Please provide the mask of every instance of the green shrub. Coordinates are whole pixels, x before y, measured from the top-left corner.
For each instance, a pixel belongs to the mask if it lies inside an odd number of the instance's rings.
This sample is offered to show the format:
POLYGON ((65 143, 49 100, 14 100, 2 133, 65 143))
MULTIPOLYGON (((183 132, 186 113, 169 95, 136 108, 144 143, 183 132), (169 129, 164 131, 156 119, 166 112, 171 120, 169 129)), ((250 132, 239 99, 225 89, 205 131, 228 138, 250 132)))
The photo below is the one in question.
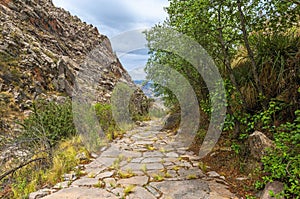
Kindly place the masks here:
POLYGON ((270 150, 268 155, 264 157, 262 161, 264 165, 264 172, 268 175, 263 178, 265 183, 274 180, 278 180, 284 183, 284 194, 286 198, 293 198, 300 199, 300 110, 295 111, 296 117, 293 123, 287 123, 280 126, 278 130, 274 135, 276 145, 275 150, 270 150))
POLYGON ((58 104, 54 102, 39 101, 34 103, 33 108, 33 113, 21 124, 24 128, 24 132, 21 138, 32 141, 35 143, 43 143, 45 147, 49 149, 56 145, 60 141, 70 136, 75 135, 76 131, 74 124, 73 125, 72 106, 70 100, 69 100, 62 104, 58 104))
POLYGON ((110 140, 114 139, 115 137, 115 132, 119 130, 117 126, 115 121, 114 121, 112 112, 112 108, 110 104, 105 104, 97 103, 94 108, 97 116, 99 119, 100 124, 102 129, 110 140))
POLYGON ((9 70, 10 67, 14 66, 18 66, 19 64, 19 57, 13 57, 13 56, 1 51, 0 54, 0 64, 2 67, 0 69, 0 73, 1 71, 3 72, 9 70))
POLYGON ((110 104, 103 104, 97 103, 95 106, 95 110, 96 114, 99 118, 100 124, 102 128, 105 132, 109 130, 112 127, 116 127, 116 123, 115 122, 113 119, 112 110, 112 108, 110 104))
MULTIPOLYGON (((237 122, 239 125, 240 133, 239 131, 238 139, 243 140, 247 139, 250 134, 256 130, 262 131, 273 132, 274 132, 276 128, 276 124, 277 122, 282 120, 282 110, 289 106, 289 105, 279 101, 272 99, 269 103, 268 107, 264 110, 257 111, 256 113, 250 113, 244 112, 240 110, 236 110, 232 113, 227 113, 226 115, 226 119, 224 124, 223 131, 233 131, 237 122)), ((231 103, 231 100, 229 100, 229 103, 231 103)))

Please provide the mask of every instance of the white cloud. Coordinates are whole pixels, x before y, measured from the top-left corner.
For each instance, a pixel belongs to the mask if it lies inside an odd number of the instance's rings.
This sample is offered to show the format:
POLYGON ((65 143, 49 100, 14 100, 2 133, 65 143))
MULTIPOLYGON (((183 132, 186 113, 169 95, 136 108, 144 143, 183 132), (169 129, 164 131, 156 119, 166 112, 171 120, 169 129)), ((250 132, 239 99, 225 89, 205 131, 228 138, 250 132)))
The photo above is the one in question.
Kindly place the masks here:
POLYGON ((135 30, 127 31, 119 34, 116 36, 109 39, 111 40, 113 49, 117 52, 118 56, 119 54, 121 57, 124 52, 125 54, 132 51, 146 48, 147 41, 146 41, 144 33, 142 32, 146 30, 147 29, 137 29, 135 30))
POLYGON ((168 6, 168 1, 162 0, 150 0, 152 1, 146 0, 125 0, 124 3, 127 7, 127 9, 134 13, 135 16, 138 16, 138 22, 143 23, 145 24, 143 25, 149 25, 149 24, 153 25, 153 23, 157 23, 158 21, 162 21, 167 17, 167 13, 164 11, 164 7, 168 6))
POLYGON ((106 33, 110 37, 122 32, 134 29, 147 27, 148 28, 159 22, 164 20, 167 16, 166 12, 162 9, 168 5, 168 0, 109 0, 111 1, 103 0, 84 0, 86 1, 78 0, 52 0, 56 6, 62 7, 69 11, 73 14, 76 15, 86 22, 91 23, 98 26, 101 33, 106 33))
POLYGON ((143 67, 145 66, 147 62, 148 56, 147 54, 140 54, 136 53, 132 52, 134 53, 129 53, 124 56, 121 57, 120 60, 122 64, 122 65, 126 66, 126 69, 130 71, 131 70, 138 67, 143 67))
MULTIPOLYGON (((99 33, 107 35, 110 39, 111 37, 113 47, 117 54, 122 55, 120 59, 122 63, 127 70, 132 70, 132 69, 140 66, 144 66, 148 58, 147 52, 141 53, 142 52, 128 53, 136 50, 145 49, 146 42, 141 33, 137 34, 130 30, 145 29, 150 28, 159 22, 162 22, 167 17, 167 13, 162 9, 169 4, 168 0, 89 0, 53 0, 54 5, 61 7, 71 12, 71 14, 76 15, 84 21, 98 27, 99 33)), ((140 69, 138 74, 141 74, 140 69)))
POLYGON ((145 80, 146 78, 146 74, 144 70, 145 67, 138 67, 140 68, 136 68, 130 71, 129 72, 129 73, 133 80, 145 80))

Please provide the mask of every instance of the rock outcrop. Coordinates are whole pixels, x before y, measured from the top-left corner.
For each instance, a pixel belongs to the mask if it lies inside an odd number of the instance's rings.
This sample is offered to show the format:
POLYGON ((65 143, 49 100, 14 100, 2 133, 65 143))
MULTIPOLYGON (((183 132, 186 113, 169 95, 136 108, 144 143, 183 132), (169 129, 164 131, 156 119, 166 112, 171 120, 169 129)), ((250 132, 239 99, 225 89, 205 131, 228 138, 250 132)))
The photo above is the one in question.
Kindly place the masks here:
POLYGON ((283 196, 279 197, 275 197, 276 195, 281 193, 284 189, 284 184, 280 182, 276 181, 275 181, 271 183, 269 183, 267 184, 260 198, 261 199, 271 199, 278 198, 282 199, 284 198, 283 196), (271 192, 272 194, 269 193, 271 192))
POLYGON ((268 138, 268 137, 261 132, 257 131, 254 132, 254 133, 249 136, 249 142, 251 155, 257 160, 260 161, 263 156, 265 155, 267 147, 268 148, 270 148, 274 146, 273 141, 268 138))
POLYGON ((13 129, 12 121, 22 118, 31 105, 34 100, 43 98, 48 99, 54 99, 58 96, 72 96, 74 89, 76 88, 83 92, 89 92, 93 94, 96 102, 108 102, 115 85, 119 82, 123 82, 133 87, 135 87, 130 77, 113 52, 109 39, 105 36, 99 33, 96 27, 87 24, 63 9, 55 7, 51 0, 0 0, 0 102, 0 134, 9 129, 13 129), (79 89, 84 87, 84 91, 79 89))

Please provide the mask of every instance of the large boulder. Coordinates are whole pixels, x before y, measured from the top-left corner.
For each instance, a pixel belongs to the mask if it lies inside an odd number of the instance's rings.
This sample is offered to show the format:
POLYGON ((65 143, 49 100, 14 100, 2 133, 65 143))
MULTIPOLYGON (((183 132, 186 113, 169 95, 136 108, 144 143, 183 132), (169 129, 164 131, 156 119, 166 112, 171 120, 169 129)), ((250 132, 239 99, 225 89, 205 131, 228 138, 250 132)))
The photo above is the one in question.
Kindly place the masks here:
POLYGON ((262 132, 256 131, 254 133, 249 136, 249 143, 251 155, 257 160, 261 160, 261 159, 266 153, 266 149, 268 148, 272 148, 274 145, 272 140, 271 140, 265 135, 262 132))
POLYGON ((168 115, 165 121, 164 125, 163 130, 173 130, 179 127, 180 122, 181 120, 181 116, 180 112, 175 112, 177 113, 172 113, 168 115))
MULTIPOLYGON (((265 188, 260 198, 261 199, 274 199, 278 197, 274 197, 272 196, 278 194, 284 190, 284 184, 280 182, 276 181, 273 182, 269 183, 268 183, 265 188), (270 194, 271 193, 273 194, 270 194)), ((280 199, 282 199, 285 197, 280 197, 280 199)))
POLYGON ((147 97, 140 88, 137 88, 134 92, 131 98, 130 99, 130 106, 129 104, 131 114, 134 120, 138 120, 142 117, 147 115, 149 111, 149 105, 150 105, 149 101, 147 97))

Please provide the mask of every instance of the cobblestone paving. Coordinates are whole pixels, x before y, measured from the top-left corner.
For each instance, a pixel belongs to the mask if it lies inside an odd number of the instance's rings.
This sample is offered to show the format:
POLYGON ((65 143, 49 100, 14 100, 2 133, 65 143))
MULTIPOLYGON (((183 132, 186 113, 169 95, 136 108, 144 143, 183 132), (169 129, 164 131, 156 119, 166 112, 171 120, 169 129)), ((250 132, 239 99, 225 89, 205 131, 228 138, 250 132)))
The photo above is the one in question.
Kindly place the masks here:
POLYGON ((145 122, 146 125, 135 129, 126 133, 123 138, 115 141, 108 147, 92 162, 85 166, 86 175, 70 183, 58 185, 60 190, 43 198, 46 199, 71 199, 75 198, 86 199, 102 198, 119 199, 155 199, 159 198, 164 199, 206 199, 237 198, 228 190, 227 183, 218 175, 212 177, 202 172, 199 168, 199 158, 187 149, 180 140, 175 139, 177 136, 166 132, 161 132, 157 121, 145 122))

